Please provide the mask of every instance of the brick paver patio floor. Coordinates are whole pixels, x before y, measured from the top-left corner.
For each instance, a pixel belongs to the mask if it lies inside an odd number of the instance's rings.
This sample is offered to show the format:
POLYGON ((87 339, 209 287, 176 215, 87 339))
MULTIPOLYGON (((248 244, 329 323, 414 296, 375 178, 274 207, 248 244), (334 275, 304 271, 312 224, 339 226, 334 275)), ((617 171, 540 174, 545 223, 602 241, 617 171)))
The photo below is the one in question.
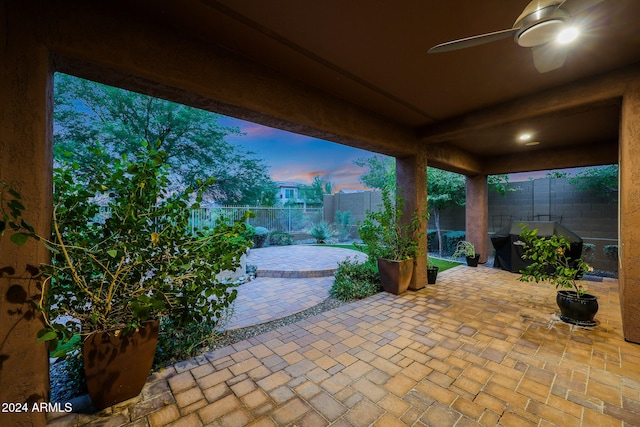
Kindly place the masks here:
POLYGON ((140 397, 95 414, 50 414, 50 425, 79 425, 192 426, 280 426, 393 426, 397 425, 434 426, 640 426, 640 346, 623 341, 616 280, 588 283, 591 291, 600 298, 599 324, 592 329, 576 328, 555 321, 555 290, 548 286, 518 282, 519 275, 486 267, 473 268, 462 266, 440 273, 437 284, 396 296, 384 292, 181 363, 151 375, 140 397))

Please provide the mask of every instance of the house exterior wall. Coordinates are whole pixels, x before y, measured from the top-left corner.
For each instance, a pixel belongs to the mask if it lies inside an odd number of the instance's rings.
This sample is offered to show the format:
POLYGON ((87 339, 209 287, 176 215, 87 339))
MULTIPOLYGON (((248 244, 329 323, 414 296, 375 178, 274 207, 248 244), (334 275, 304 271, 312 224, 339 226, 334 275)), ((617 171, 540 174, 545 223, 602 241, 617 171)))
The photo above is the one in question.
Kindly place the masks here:
POLYGON ((281 204, 285 204, 288 202, 292 202, 296 203, 300 201, 299 198, 299 188, 296 186, 280 186, 278 192, 276 196, 276 200, 281 204))

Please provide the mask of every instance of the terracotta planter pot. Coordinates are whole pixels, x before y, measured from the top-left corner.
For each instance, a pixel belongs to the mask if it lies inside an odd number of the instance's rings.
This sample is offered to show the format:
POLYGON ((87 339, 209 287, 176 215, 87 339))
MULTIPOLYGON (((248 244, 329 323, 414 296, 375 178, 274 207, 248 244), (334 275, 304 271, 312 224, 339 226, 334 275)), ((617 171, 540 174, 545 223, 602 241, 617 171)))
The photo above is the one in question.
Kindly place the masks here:
POLYGON ((378 258, 378 268, 381 282, 385 291, 397 295, 406 292, 411 281, 413 270, 413 259, 401 261, 389 260, 378 258))
POLYGON ((582 326, 593 326, 597 324, 594 318, 599 308, 597 298, 593 295, 589 294, 585 294, 578 298, 576 291, 558 290, 556 301, 561 311, 561 319, 565 322, 582 326))
POLYGON ((84 368, 89 395, 96 409, 100 410, 137 396, 142 389, 150 372, 152 365, 158 341, 158 334, 159 322, 156 320, 147 322, 136 332, 124 336, 116 335, 112 332, 97 332, 91 335, 84 341, 83 352, 84 368))

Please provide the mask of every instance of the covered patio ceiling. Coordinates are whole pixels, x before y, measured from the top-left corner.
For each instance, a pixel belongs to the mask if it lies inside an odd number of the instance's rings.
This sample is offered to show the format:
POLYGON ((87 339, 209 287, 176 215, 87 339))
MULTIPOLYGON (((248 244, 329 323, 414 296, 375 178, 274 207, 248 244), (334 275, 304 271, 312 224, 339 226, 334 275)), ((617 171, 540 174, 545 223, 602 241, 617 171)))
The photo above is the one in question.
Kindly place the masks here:
POLYGON ((418 146, 429 145, 430 164, 467 173, 495 173, 617 162, 620 97, 628 79, 637 74, 640 63, 640 2, 636 0, 605 0, 575 17, 582 27, 582 36, 570 50, 563 68, 540 74, 534 67, 531 50, 519 46, 510 38, 462 50, 437 54, 426 53, 431 46, 453 39, 510 28, 529 0, 355 1, 328 0, 319 2, 288 0, 273 2, 246 0, 187 0, 179 2, 142 0, 126 5, 136 10, 141 21, 173 29, 206 43, 215 45, 294 80, 371 112, 384 121, 403 127, 416 135, 418 146), (518 133, 528 131, 539 145, 527 146, 517 140, 518 133))

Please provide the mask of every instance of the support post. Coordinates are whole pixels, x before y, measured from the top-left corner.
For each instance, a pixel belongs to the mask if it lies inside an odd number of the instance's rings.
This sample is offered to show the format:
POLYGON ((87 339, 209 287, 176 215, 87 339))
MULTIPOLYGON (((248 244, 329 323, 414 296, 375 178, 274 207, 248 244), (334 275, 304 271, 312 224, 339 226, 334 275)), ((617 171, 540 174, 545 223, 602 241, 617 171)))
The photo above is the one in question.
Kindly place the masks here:
POLYGON ((480 258, 479 262, 483 263, 487 261, 489 247, 488 228, 488 188, 486 175, 480 175, 472 177, 466 176, 466 207, 465 211, 466 239, 474 244, 476 252, 480 254, 480 258))
MULTIPOLYGON (((409 156, 401 158, 396 158, 396 182, 397 190, 405 201, 403 221, 410 221, 414 211, 421 217, 426 212, 427 188, 426 173, 427 161, 426 150, 420 149, 416 155, 409 156)), ((409 289, 414 290, 419 290, 426 286, 427 282, 427 244, 426 239, 427 221, 421 221, 420 232, 422 232, 422 236, 419 240, 419 250, 422 255, 416 259, 414 266, 414 272, 409 289)))
POLYGON ((625 340, 640 344, 640 269, 637 264, 640 257, 640 187, 636 178, 640 173, 640 79, 637 79, 628 89, 623 98, 620 130, 619 159, 619 260, 619 286, 623 332, 625 340))
MULTIPOLYGON (((7 182, 22 195, 21 201, 25 208, 23 218, 41 234, 47 236, 50 230, 52 203, 52 69, 47 48, 39 43, 33 33, 24 29, 34 26, 29 17, 29 13, 16 6, 20 2, 5 2, 0 14, 0 22, 6 25, 0 27, 0 43, 3 47, 0 54, 0 142, 0 180, 7 182)), ((46 345, 36 343, 37 331, 43 327, 42 314, 33 308, 32 300, 38 300, 41 293, 39 280, 32 279, 33 268, 49 260, 49 255, 43 245, 31 239, 23 247, 11 243, 8 231, 0 240, 0 402, 27 405, 27 412, 0 412, 0 426, 45 426, 47 413, 32 410, 34 403, 47 401, 49 397, 49 370, 46 345)))

